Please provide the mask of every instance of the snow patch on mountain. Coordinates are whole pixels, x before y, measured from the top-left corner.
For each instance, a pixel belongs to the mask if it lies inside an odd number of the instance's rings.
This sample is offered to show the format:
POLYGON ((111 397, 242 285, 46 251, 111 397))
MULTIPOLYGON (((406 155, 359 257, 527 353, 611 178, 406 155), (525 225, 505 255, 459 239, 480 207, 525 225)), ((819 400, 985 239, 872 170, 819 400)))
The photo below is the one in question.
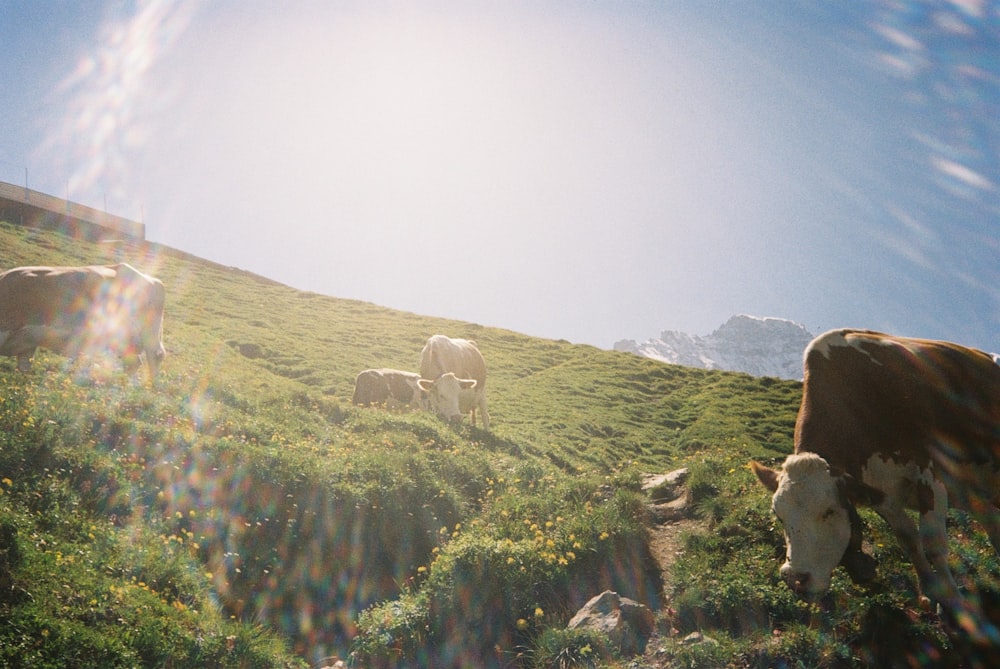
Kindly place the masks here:
POLYGON ((738 315, 731 318, 714 332, 706 336, 698 336, 676 331, 663 331, 659 338, 638 342, 626 339, 614 343, 614 350, 628 352, 673 364, 710 369, 744 372, 756 376, 763 376, 802 380, 802 358, 804 350, 813 337, 802 325, 786 319, 738 315))

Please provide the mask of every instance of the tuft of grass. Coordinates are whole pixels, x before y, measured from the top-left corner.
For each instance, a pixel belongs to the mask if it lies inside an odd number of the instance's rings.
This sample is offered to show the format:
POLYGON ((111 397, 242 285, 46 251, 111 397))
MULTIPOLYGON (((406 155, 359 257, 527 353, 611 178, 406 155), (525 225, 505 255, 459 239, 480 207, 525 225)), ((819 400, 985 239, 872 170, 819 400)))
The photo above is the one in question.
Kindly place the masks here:
POLYGON ((594 669, 613 659, 614 655, 604 636, 592 631, 549 628, 539 636, 532 651, 527 654, 527 665, 539 669, 594 669))

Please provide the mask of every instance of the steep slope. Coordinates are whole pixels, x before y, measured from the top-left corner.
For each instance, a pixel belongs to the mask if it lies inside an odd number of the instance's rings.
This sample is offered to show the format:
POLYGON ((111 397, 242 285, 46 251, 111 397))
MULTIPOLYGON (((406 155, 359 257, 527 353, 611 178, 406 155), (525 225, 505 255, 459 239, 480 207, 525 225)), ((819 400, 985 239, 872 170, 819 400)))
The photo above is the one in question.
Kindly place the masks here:
MULTIPOLYGON (((31 377, 18 376, 10 359, 0 358, 0 382, 13 385, 36 384, 40 399, 31 405, 33 424, 49 425, 45 458, 49 471, 86 471, 65 484, 112 491, 104 502, 87 493, 86 513, 146 525, 167 536, 190 537, 224 612, 241 620, 264 620, 312 662, 341 651, 358 631, 357 614, 377 601, 390 600, 418 575, 417 568, 454 549, 460 564, 467 559, 460 544, 440 539, 439 531, 494 532, 515 541, 532 526, 558 522, 582 528, 564 549, 579 556, 574 564, 539 562, 532 589, 556 578, 549 593, 565 593, 544 607, 557 613, 581 597, 568 585, 591 573, 609 573, 608 587, 640 588, 627 566, 643 571, 641 532, 627 506, 609 508, 605 530, 591 517, 594 492, 610 477, 626 476, 637 467, 660 471, 701 448, 727 448, 764 458, 788 450, 799 386, 668 365, 622 353, 529 337, 505 330, 399 312, 369 304, 298 291, 240 270, 219 266, 155 244, 127 245, 95 244, 0 224, 0 266, 127 262, 162 279, 167 287, 165 342, 168 352, 157 389, 130 388, 123 394, 119 372, 82 368, 81 385, 63 385, 65 359, 40 352, 31 377), (349 404, 355 374, 368 366, 416 369, 423 341, 436 332, 477 340, 489 364, 491 432, 447 426, 432 416, 357 409, 349 404), (478 519, 502 502, 510 509, 491 524, 478 519), (599 563, 610 560, 626 571, 603 570, 599 563), (101 466, 73 464, 96 455, 101 466), (96 372, 100 383, 85 381, 96 372)), ((45 472, 28 460, 17 465, 17 477, 28 486, 45 472)))
MULTIPOLYGON (((277 632, 313 667, 355 649, 371 666, 528 666, 535 646, 564 625, 574 605, 606 586, 659 607, 671 597, 664 630, 708 630, 726 642, 685 667, 738 665, 751 656, 767 667, 789 658, 849 656, 886 609, 906 626, 906 570, 875 520, 868 519, 894 597, 875 599, 837 583, 834 600, 852 603, 829 630, 815 608, 798 604, 776 576, 782 541, 765 494, 744 465, 751 457, 777 462, 787 453, 802 387, 796 382, 678 366, 636 356, 308 293, 157 245, 116 246, 83 242, 0 224, 0 266, 127 261, 163 279, 168 290, 165 334, 168 353, 157 389, 132 385, 119 371, 85 363, 73 370, 58 355, 40 354, 32 375, 19 375, 10 359, 0 359, 0 529, 17 528, 14 539, 0 532, 0 548, 33 558, 0 570, 27 597, 0 597, 0 651, 12 644, 65 651, 47 666, 83 666, 68 640, 119 653, 119 666, 284 666, 288 658, 253 645, 277 632), (366 367, 416 368, 423 340, 435 332, 476 339, 489 364, 491 432, 445 424, 432 415, 355 408, 349 403, 354 375, 366 367), (671 469, 690 465, 692 506, 711 530, 685 539, 668 594, 659 592, 650 565, 641 472, 671 469), (248 656, 217 660, 232 647, 248 656), (146 616, 122 608, 135 600, 146 616)), ((976 557, 985 554, 983 541, 957 553, 978 577, 976 557)), ((901 631, 924 639, 923 621, 901 631)))

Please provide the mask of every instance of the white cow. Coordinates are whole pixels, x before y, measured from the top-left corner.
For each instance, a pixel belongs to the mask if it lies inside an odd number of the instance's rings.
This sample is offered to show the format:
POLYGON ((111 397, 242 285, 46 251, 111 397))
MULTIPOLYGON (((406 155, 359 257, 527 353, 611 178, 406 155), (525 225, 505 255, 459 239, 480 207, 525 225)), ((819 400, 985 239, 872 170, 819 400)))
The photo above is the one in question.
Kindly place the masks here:
POLYGON ((131 372, 138 368, 140 357, 144 355, 151 381, 156 376, 165 353, 162 341, 162 330, 165 290, 161 282, 136 270, 128 264, 74 267, 19 267, 0 273, 0 355, 16 356, 19 370, 28 371, 36 348, 43 347, 70 357, 108 351, 120 357, 131 372))
POLYGON ((419 385, 428 392, 428 400, 430 407, 449 421, 461 420, 462 416, 469 412, 472 426, 476 426, 476 409, 480 412, 484 430, 489 428, 486 394, 486 379, 487 373, 485 361, 474 341, 449 338, 443 335, 433 335, 427 341, 421 353, 419 385))

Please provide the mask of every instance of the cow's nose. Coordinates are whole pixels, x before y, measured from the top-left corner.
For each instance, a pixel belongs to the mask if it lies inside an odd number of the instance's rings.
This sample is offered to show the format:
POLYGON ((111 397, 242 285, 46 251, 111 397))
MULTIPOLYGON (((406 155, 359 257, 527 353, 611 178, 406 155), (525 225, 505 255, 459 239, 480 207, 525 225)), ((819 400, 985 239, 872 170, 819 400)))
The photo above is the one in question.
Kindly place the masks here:
POLYGON ((797 572, 793 573, 789 573, 785 578, 787 584, 796 594, 801 595, 810 592, 810 588, 811 574, 807 572, 797 572))
POLYGON ((811 579, 811 574, 808 572, 799 572, 794 570, 786 563, 780 570, 781 576, 792 590, 797 594, 803 594, 808 592, 811 579))

